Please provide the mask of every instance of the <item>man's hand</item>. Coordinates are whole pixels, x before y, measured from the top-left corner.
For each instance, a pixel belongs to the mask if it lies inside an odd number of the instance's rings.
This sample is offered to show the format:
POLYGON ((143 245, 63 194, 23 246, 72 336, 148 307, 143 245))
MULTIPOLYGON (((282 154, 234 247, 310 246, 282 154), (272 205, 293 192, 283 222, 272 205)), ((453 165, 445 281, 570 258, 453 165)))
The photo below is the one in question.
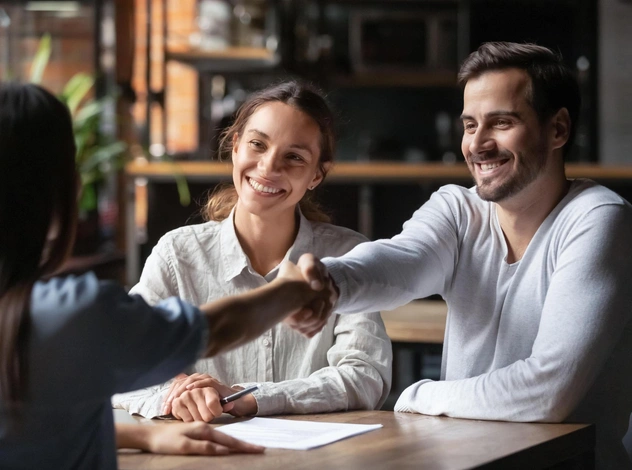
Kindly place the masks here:
POLYGON ((117 448, 132 448, 139 449, 154 453, 168 454, 223 455, 234 453, 263 453, 265 448, 243 442, 216 430, 204 423, 187 423, 148 425, 125 424, 117 423, 116 428, 117 448))
POLYGON ((304 254, 299 259, 298 264, 284 263, 280 269, 279 276, 283 277, 304 279, 315 290, 319 291, 321 295, 317 296, 302 309, 286 318, 284 322, 290 326, 308 337, 312 337, 320 331, 327 322, 338 298, 338 291, 326 268, 320 260, 311 254, 304 254))
POLYGON ((309 338, 321 330, 326 323, 337 298, 337 291, 321 262, 311 255, 302 255, 298 268, 290 262, 286 262, 281 266, 278 277, 268 284, 244 293, 220 299, 211 303, 200 306, 200 310, 207 316, 209 341, 206 356, 210 357, 241 345, 255 338, 289 315, 297 315, 289 324, 309 338))
POLYGON ((175 378, 168 391, 162 413, 171 415, 186 422, 195 421, 203 421, 208 422, 225 412, 237 416, 242 416, 256 414, 257 410, 256 401, 252 395, 245 396, 235 401, 222 406, 219 400, 240 390, 240 388, 232 388, 225 385, 210 375, 196 373, 189 376, 181 374, 175 378))

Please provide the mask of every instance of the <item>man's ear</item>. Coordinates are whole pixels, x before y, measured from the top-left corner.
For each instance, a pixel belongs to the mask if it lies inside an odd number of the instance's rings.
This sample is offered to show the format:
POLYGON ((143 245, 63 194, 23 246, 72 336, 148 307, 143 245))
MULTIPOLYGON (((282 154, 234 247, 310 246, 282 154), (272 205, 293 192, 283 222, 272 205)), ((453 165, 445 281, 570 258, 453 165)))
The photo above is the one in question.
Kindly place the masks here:
POLYGON ((569 139, 572 124, 568 110, 565 108, 561 108, 553 117, 551 121, 553 128, 553 133, 552 138, 553 148, 556 149, 563 147, 569 139))
POLYGON ((331 161, 322 163, 322 171, 321 169, 321 165, 319 164, 315 175, 310 185, 310 189, 314 189, 321 183, 325 176, 329 171, 332 165, 331 161))

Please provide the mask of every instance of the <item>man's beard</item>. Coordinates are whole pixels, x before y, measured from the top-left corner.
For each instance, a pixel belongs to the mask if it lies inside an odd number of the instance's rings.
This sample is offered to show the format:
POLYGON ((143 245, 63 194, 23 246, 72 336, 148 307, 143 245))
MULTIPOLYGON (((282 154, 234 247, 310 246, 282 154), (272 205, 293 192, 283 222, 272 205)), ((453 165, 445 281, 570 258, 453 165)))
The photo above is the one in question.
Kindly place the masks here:
MULTIPOLYGON (((494 181, 496 177, 483 178, 476 183, 477 193, 481 199, 492 202, 499 202, 516 195, 534 181, 542 172, 546 165, 546 153, 543 141, 539 145, 534 148, 530 155, 523 153, 518 153, 518 159, 513 161, 519 162, 519 166, 514 173, 505 181, 499 185, 494 185, 494 181)), ((506 150, 500 150, 497 155, 502 159, 507 159, 511 160, 512 154, 506 150)), ((511 164, 510 161, 504 164, 511 164)))

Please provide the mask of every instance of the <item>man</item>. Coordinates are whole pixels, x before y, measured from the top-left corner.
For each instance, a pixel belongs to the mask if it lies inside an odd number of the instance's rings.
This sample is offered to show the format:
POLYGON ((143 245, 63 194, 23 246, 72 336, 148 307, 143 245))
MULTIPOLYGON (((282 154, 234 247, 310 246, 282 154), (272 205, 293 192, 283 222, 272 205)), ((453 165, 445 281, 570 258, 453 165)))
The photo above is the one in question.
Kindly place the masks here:
POLYGON ((318 260, 306 256, 298 263, 306 275, 322 282, 326 267, 340 294, 336 310, 348 313, 395 308, 417 298, 439 293, 449 304, 440 381, 423 380, 408 387, 399 398, 394 410, 475 419, 547 422, 573 421, 597 423, 596 461, 599 468, 623 468, 631 466, 621 443, 632 407, 632 241, 632 207, 618 195, 588 180, 566 180, 563 160, 572 143, 580 102, 577 83, 558 55, 545 48, 530 44, 486 43, 468 57, 458 76, 464 88, 462 152, 476 184, 472 190, 453 185, 442 187, 404 225, 402 233, 390 239, 362 244, 342 258, 318 260))

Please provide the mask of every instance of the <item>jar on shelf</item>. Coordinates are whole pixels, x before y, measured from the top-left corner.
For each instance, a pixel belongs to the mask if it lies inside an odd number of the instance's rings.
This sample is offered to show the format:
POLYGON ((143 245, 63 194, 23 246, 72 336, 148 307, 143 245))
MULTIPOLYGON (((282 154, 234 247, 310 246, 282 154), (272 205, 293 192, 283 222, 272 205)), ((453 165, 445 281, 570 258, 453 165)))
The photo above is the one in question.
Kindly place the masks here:
POLYGON ((266 28, 267 4, 264 0, 233 0, 232 31, 233 43, 235 46, 250 47, 266 47, 266 28))
POLYGON ((230 2, 223 0, 198 0, 196 20, 199 32, 199 36, 195 42, 202 49, 210 50, 215 49, 224 49, 230 45, 231 7, 230 2))

